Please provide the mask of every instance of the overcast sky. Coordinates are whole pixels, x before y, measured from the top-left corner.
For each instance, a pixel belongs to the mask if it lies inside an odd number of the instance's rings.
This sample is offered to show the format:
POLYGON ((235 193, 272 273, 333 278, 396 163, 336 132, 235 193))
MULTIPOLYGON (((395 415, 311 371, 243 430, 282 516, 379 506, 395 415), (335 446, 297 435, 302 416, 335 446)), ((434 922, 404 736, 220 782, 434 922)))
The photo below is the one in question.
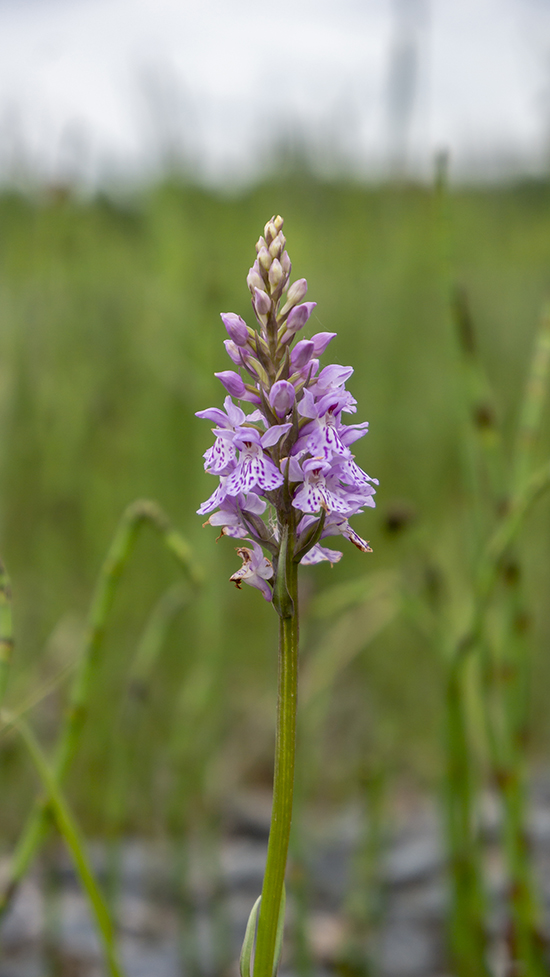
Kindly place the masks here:
POLYGON ((50 180, 76 176, 92 182, 109 173, 140 175, 171 153, 187 155, 208 180, 244 179, 268 165, 270 151, 279 137, 305 139, 319 168, 333 166, 335 154, 356 170, 380 174, 391 165, 428 170, 437 149, 449 148, 455 173, 477 164, 486 171, 505 166, 536 172, 545 164, 550 131, 550 0, 279 0, 272 4, 249 0, 0 0, 0 172, 16 174, 27 168, 50 180))

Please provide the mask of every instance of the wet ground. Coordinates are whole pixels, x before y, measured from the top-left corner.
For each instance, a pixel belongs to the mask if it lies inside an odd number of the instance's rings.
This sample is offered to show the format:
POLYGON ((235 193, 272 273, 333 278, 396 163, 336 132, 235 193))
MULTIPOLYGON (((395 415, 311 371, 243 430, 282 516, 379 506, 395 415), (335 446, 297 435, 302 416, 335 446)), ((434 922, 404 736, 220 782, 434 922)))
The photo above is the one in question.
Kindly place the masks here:
MULTIPOLYGON (((311 818, 289 870, 288 930, 281 977, 375 974, 379 977, 446 977, 449 973, 445 955, 446 878, 437 813, 433 805, 415 803, 396 816, 378 867, 372 861, 357 811, 350 809, 333 818, 311 818)), ((165 844, 130 839, 108 849, 104 843, 90 846, 94 867, 115 901, 121 955, 128 977, 237 977, 236 961, 250 908, 260 891, 265 858, 268 809, 266 798, 250 795, 236 803, 226 826, 221 846, 205 838, 193 841, 186 850, 165 844)), ((0 977, 104 977, 101 951, 87 908, 67 855, 56 846, 25 880, 1 929, 0 977)), ((485 804, 484 830, 491 895, 492 969, 497 977, 506 973, 504 895, 507 884, 495 844, 499 818, 490 797, 485 804)), ((538 783, 533 793, 531 839, 544 907, 546 929, 550 931, 550 781, 538 783)))

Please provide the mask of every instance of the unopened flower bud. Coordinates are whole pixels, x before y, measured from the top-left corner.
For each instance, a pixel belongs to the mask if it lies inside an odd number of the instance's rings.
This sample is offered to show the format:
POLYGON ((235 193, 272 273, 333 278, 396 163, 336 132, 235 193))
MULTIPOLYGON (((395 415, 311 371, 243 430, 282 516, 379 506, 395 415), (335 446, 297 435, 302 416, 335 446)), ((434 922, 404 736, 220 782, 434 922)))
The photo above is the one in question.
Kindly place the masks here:
POLYGON ((269 270, 271 266, 273 260, 269 252, 264 245, 258 252, 258 259, 260 266, 266 270, 269 270))
POLYGON ((301 369, 312 357, 315 351, 313 341, 309 340, 300 340, 293 349, 290 356, 291 367, 295 370, 301 369))
POLYGON ((258 254, 261 249, 266 247, 266 242, 264 238, 265 237, 260 236, 260 237, 256 243, 255 247, 257 252, 258 254))
POLYGON ((267 222, 264 228, 265 244, 269 247, 272 242, 277 236, 278 232, 278 229, 275 225, 273 217, 271 220, 267 222))
POLYGON ((241 377, 233 371, 225 371, 214 374, 222 383, 230 395, 241 399, 246 392, 245 385, 241 377))
POLYGON ((271 309, 271 299, 263 289, 255 288, 254 291, 254 306, 258 315, 268 315, 271 309))
POLYGON ((293 406, 295 398, 295 390, 292 384, 285 380, 278 380, 272 387, 269 394, 269 399, 271 406, 278 417, 282 417, 286 416, 293 406))
POLYGON ((308 302, 296 306, 292 309, 288 317, 286 325, 286 331, 282 339, 283 342, 288 342, 291 337, 303 327, 309 318, 313 309, 317 303, 313 302, 308 302))
POLYGON ((285 304, 281 310, 281 315, 285 315, 291 308, 301 302, 307 293, 307 283, 306 279, 299 279, 290 286, 287 293, 287 298, 285 304))
POLYGON ((247 286, 253 294, 255 288, 264 289, 264 282, 261 276, 259 262, 256 260, 250 269, 247 278, 247 286))
POLYGON ((284 276, 284 272, 278 259, 274 258, 269 269, 269 282, 272 288, 273 289, 277 288, 284 276))
POLYGON ((238 346, 231 340, 225 340, 224 345, 229 356, 232 361, 238 366, 242 366, 241 354, 238 346))
POLYGON ((273 222, 277 230, 278 231, 282 230, 282 228, 284 224, 284 219, 279 215, 277 215, 273 220, 273 222))
POLYGON ((286 240, 283 234, 279 233, 271 243, 269 246, 269 251, 273 258, 280 258, 284 249, 285 244, 286 240))
POLYGON ((242 317, 234 313, 220 313, 221 317, 230 339, 238 346, 245 347, 248 343, 249 337, 248 328, 242 317))
POLYGON ((330 341, 338 334, 327 332, 319 332, 310 338, 314 345, 314 355, 318 357, 325 351, 330 341))
POLYGON ((288 254, 286 250, 284 250, 280 258, 281 265, 286 276, 290 276, 291 268, 291 262, 288 254))

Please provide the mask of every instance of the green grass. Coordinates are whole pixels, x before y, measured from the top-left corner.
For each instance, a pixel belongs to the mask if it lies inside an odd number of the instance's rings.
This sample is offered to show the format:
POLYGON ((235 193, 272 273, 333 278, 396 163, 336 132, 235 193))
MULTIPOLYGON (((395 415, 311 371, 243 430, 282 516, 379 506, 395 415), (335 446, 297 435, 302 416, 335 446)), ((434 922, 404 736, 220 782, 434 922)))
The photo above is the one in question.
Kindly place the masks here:
MULTIPOLYGON (((124 827, 155 832, 183 805, 191 817, 240 783, 269 780, 271 763, 276 665, 276 626, 271 609, 249 588, 238 594, 227 580, 237 565, 232 543, 202 527, 195 510, 215 484, 202 470, 202 453, 211 443, 209 428, 193 412, 222 401, 224 392, 212 372, 227 368, 219 311, 250 314, 245 278, 254 256, 253 244, 271 213, 282 213, 296 277, 308 277, 310 299, 318 301, 312 328, 339 332, 324 360, 355 365, 350 387, 358 401, 358 420, 370 419, 370 434, 356 446, 359 464, 380 479, 377 509, 354 520, 359 533, 369 538, 375 553, 365 558, 348 545, 341 565, 304 570, 304 668, 325 636, 327 620, 306 610, 323 591, 369 573, 395 568, 420 592, 432 567, 441 565, 460 591, 469 555, 464 529, 467 499, 461 480, 456 350, 447 304, 448 253, 452 278, 468 288, 486 370, 495 387, 504 429, 511 432, 542 304, 550 289, 550 188, 546 185, 454 190, 450 198, 446 244, 434 192, 429 188, 325 183, 300 175, 226 197, 169 181, 126 200, 0 196, 0 547, 12 580, 17 644, 9 694, 12 709, 74 659, 93 584, 121 511, 136 497, 155 497, 190 541, 209 582, 204 595, 182 610, 171 627, 143 710, 124 827), (397 503, 416 514, 411 530, 392 535, 386 524, 397 503)), ((376 770, 382 755, 390 772, 432 785, 440 770, 443 669, 419 632, 401 619, 387 627, 336 675, 319 742, 328 753, 316 795, 330 800, 348 796, 367 756, 376 770)), ((86 832, 105 830, 105 786, 117 772, 112 757, 125 732, 121 702, 125 676, 151 609, 178 575, 169 557, 144 533, 117 600, 102 662, 97 671, 82 748, 66 788, 86 832)), ((547 748, 550 731, 544 700, 550 673, 544 650, 550 636, 550 528, 547 502, 531 516, 522 540, 534 615, 535 678, 533 755, 547 748)), ((35 789, 31 771, 14 736, 0 738, 0 794, 10 799, 3 817, 2 847, 12 842, 35 789)), ((43 745, 52 744, 68 687, 66 679, 32 713, 43 745)), ((546 420, 538 456, 549 455, 550 427, 546 420)))

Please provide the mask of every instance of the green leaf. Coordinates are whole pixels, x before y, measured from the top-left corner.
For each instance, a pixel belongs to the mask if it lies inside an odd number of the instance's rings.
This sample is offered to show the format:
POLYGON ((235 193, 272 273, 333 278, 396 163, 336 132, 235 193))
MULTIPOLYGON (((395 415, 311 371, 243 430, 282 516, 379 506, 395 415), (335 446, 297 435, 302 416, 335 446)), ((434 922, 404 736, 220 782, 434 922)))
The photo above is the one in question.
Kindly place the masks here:
POLYGON ((282 952, 285 918, 286 902, 286 890, 284 884, 283 884, 276 937, 273 973, 273 977, 277 977, 277 974, 282 953, 282 952))
POLYGON ((249 917, 245 932, 240 958, 240 973, 241 977, 251 977, 251 960, 255 939, 256 928, 261 900, 261 896, 259 896, 254 904, 249 917))

